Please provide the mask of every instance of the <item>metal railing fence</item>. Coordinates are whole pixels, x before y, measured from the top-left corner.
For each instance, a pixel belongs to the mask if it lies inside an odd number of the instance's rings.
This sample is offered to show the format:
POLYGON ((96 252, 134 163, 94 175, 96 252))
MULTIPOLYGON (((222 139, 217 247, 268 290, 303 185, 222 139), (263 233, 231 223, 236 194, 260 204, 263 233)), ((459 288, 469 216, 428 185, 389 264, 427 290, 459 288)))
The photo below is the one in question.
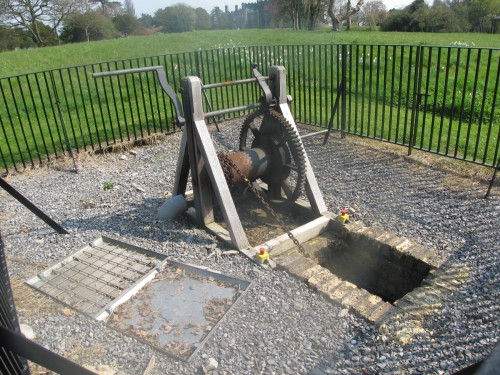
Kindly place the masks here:
MULTIPOLYGON (((320 44, 316 45, 284 45, 223 48, 115 61, 39 72, 0 79, 0 157, 6 173, 44 163, 69 152, 97 151, 124 142, 142 142, 150 135, 176 131, 174 108, 158 83, 154 74, 146 73, 93 79, 92 74, 96 72, 160 65, 164 67, 169 84, 177 91, 182 78, 189 75, 199 76, 204 84, 244 79, 250 76, 252 63, 258 64, 263 75, 271 65, 284 65, 287 72, 287 91, 293 96, 292 111, 297 122, 407 146, 409 150, 418 149, 491 167, 497 166, 500 148, 500 110, 497 105, 499 100, 500 49, 401 45, 349 45, 320 44), (341 104, 334 119, 332 109, 337 102, 341 104)), ((255 102, 261 96, 257 84, 225 86, 206 91, 206 113, 255 102)), ((244 111, 230 116, 245 115, 244 111)))

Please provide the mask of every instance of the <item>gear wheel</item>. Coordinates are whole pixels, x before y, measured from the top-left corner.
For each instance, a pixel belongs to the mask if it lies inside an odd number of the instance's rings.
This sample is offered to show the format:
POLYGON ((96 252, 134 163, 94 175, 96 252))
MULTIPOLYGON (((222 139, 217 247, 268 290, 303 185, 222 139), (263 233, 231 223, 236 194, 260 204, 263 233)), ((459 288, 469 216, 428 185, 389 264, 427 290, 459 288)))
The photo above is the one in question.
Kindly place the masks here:
POLYGON ((260 176, 261 180, 268 184, 269 191, 278 191, 280 196, 284 192, 289 202, 297 200, 301 194, 306 180, 306 171, 305 152, 297 130, 286 120, 282 114, 272 109, 268 109, 255 112, 247 116, 243 123, 240 134, 240 151, 250 148, 260 148, 264 150, 269 157, 270 166, 264 175, 260 176))

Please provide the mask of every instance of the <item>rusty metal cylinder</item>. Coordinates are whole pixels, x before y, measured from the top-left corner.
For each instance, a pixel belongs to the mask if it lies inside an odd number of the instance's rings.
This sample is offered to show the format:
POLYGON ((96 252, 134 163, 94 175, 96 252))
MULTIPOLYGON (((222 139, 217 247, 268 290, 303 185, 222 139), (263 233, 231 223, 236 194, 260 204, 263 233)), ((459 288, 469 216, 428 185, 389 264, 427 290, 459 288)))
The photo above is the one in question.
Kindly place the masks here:
MULTIPOLYGON (((252 181, 264 175, 267 171, 270 164, 269 159, 264 150, 260 148, 253 148, 242 151, 228 154, 227 156, 241 172, 246 177, 252 181)), ((242 177, 233 169, 232 178, 233 183, 242 182, 242 177)))

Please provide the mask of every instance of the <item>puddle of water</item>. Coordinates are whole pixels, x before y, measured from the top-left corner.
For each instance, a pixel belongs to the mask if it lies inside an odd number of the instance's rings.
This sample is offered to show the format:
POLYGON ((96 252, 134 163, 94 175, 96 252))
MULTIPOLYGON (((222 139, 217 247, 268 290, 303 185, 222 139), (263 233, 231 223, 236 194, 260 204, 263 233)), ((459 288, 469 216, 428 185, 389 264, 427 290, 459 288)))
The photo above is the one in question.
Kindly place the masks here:
POLYGON ((187 359, 197 350, 248 285, 241 285, 241 281, 236 283, 226 277, 216 274, 211 275, 206 271, 202 274, 191 272, 179 266, 169 264, 164 271, 160 272, 154 280, 143 288, 138 294, 116 309, 110 323, 117 328, 138 338, 178 358, 187 359))

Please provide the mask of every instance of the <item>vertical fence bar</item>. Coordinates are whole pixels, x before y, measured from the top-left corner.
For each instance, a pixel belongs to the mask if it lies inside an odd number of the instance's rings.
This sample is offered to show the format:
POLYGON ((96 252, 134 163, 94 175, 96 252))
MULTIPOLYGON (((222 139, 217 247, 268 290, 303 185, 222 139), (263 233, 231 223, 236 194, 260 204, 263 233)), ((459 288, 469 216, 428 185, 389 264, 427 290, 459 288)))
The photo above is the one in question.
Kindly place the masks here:
POLYGON ((354 118, 355 124, 354 131, 357 135, 358 131, 358 127, 359 97, 359 64, 360 58, 359 53, 360 47, 361 46, 357 45, 355 47, 356 51, 355 70, 355 104, 354 102, 355 109, 354 118))
POLYGON ((346 82, 347 78, 347 47, 344 43, 342 46, 341 68, 342 72, 341 89, 342 100, 341 109, 341 134, 342 138, 345 138, 346 122, 347 98, 346 82))
MULTIPOLYGON (((82 122, 80 112, 80 107, 78 106, 78 102, 76 96, 76 92, 74 84, 74 80, 71 73, 71 69, 67 69, 67 72, 69 81, 69 85, 71 90, 72 98, 75 110, 76 119, 78 123, 78 127, 81 140, 82 150, 86 150, 87 146, 85 138, 85 133, 82 126, 82 122)), ((75 139, 75 143, 77 147, 77 152, 79 152, 79 148, 77 139, 75 139)), ((85 111, 85 106, 83 106, 83 110, 85 111)), ((75 71, 78 72, 78 70, 76 67, 75 71)))
MULTIPOLYGON (((44 134, 41 125, 41 120, 39 114, 34 96, 33 89, 28 75, 25 76, 31 101, 31 106, 32 106, 37 125, 38 125, 38 129, 43 148, 48 161, 50 161, 50 153, 47 147, 44 134)), ((42 163, 41 156, 39 152, 39 157, 40 163, 42 163)), ((34 141, 36 145, 36 137, 34 141)), ((38 152, 38 148, 37 146, 37 150, 38 152)))
MULTIPOLYGON (((17 96, 15 94, 14 89, 12 83, 12 79, 8 79, 8 82, 11 96, 13 100, 15 115, 18 120, 18 127, 21 131, 22 138, 24 141, 24 145, 26 148, 29 160, 32 166, 34 166, 33 158, 24 127, 21 114, 19 109, 17 96)), ((21 153, 21 149, 18 144, 19 150, 21 153)), ((26 168, 26 166, 23 161, 23 164, 26 168)))
POLYGON ((363 45, 362 62, 362 71, 361 88, 362 86, 361 93, 361 121, 360 134, 365 135, 369 133, 365 133, 364 128, 365 120, 364 122, 365 102, 365 85, 366 79, 365 81, 366 73, 366 45, 363 45))
MULTIPOLYGON (((248 77, 250 63, 257 62, 265 75, 269 64, 285 65, 289 76, 287 90, 295 97, 292 105, 296 118, 303 123, 324 127, 326 119, 322 109, 335 100, 335 91, 339 88, 341 111, 334 124, 343 136, 348 132, 409 146, 409 153, 415 147, 484 165, 494 166, 499 156, 495 144, 498 111, 492 103, 496 103, 498 84, 490 79, 499 75, 494 70, 498 49, 440 47, 369 45, 308 45, 284 45, 223 48, 166 55, 155 57, 139 58, 79 67, 74 72, 70 69, 42 72, 34 76, 18 76, 0 81, 0 97, 6 103, 2 106, 1 133, 8 142, 2 145, 1 156, 8 168, 48 161, 66 148, 68 139, 76 150, 98 147, 132 139, 137 140, 154 132, 163 131, 163 115, 167 123, 172 106, 162 91, 158 92, 152 76, 122 77, 99 84, 89 82, 89 71, 105 64, 108 70, 121 64, 125 68, 137 65, 152 65, 155 59, 165 67, 168 80, 175 88, 183 75, 195 74, 207 81, 218 82, 248 77), (62 95, 57 109, 56 90, 62 95), (426 96, 433 93, 433 102, 426 96)), ((208 93, 211 102, 218 108, 256 101, 260 94, 256 85, 217 88, 208 93)))
POLYGON ((438 46, 437 57, 437 61, 436 66, 437 66, 435 79, 434 86, 434 90, 433 94, 434 100, 432 107, 432 112, 431 127, 429 137, 429 150, 433 149, 434 135, 435 126, 436 122, 436 116, 438 105, 439 81, 440 77, 442 48, 438 46))
POLYGON ((423 110, 423 120, 421 126, 421 133, 419 149, 424 149, 424 139, 426 131, 427 117, 428 102, 430 85, 431 70, 432 62, 432 55, 433 47, 426 47, 428 53, 427 68, 426 75, 426 79, 425 96, 423 110))
MULTIPOLYGON (((67 137, 67 129, 65 129, 66 133, 65 132, 66 144, 73 144, 76 148, 77 152, 79 152, 79 148, 77 138, 73 121, 71 114, 70 113, 68 117, 73 139, 73 143, 71 143, 69 139, 69 134, 67 137)), ((66 112, 69 113, 69 108, 70 108, 68 100, 66 84, 62 74, 62 69, 59 69, 58 72, 61 88, 62 86, 62 93, 64 100, 66 108, 66 112)), ((58 105, 60 109, 63 108, 59 98, 59 94, 57 96, 59 104, 58 105)), ((57 89, 54 80, 54 91, 57 89)), ((62 124, 66 127, 66 121, 62 124)), ((73 151, 68 151, 71 155, 73 151)), ((64 117, 62 117, 62 121, 64 121, 64 117)), ((59 115, 62 116, 62 111, 59 115)))
MULTIPOLYGON (((411 120, 411 115, 413 112, 413 108, 414 102, 410 106, 410 100, 413 99, 411 94, 412 70, 412 66, 414 61, 413 56, 414 46, 409 46, 409 50, 408 69, 406 84, 406 93, 405 114, 404 118, 403 137, 403 144, 407 144, 406 141, 408 133, 408 116, 410 112, 410 129, 412 125, 411 120)), ((411 139, 408 139, 408 144, 411 143, 411 139)))
MULTIPOLYGON (((451 48, 447 48, 446 68, 445 73, 445 80, 443 90, 443 96, 441 109, 441 113, 439 129, 438 142, 436 152, 441 153, 441 142, 442 138, 444 121, 447 96, 449 77, 449 70, 451 54, 451 48)), ((460 123, 459 128, 460 130, 460 123)))
POLYGON ((421 46, 416 46, 415 67, 414 73, 413 94, 413 99, 411 116, 410 125, 410 130, 408 146, 408 155, 411 155, 413 147, 415 141, 414 137, 416 134, 418 122, 418 118, 420 91, 421 79, 420 75, 422 59, 421 56, 421 46))
POLYGON ((387 141, 391 141, 392 132, 393 116, 394 103, 395 89, 395 84, 396 78, 395 80, 396 68, 396 54, 397 50, 396 46, 392 46, 392 56, 391 79, 391 85, 390 92, 391 90, 390 100, 389 119, 388 130, 388 134, 387 141))
MULTIPOLYGON (((446 144, 445 154, 448 154, 453 127, 453 117, 455 108, 456 90, 457 92, 458 81, 460 69, 460 64, 461 48, 457 49, 457 54, 455 66, 455 74, 454 78, 452 96, 450 108, 449 119, 448 133, 447 137, 446 144)), ((459 139, 457 136, 456 147, 459 139)))
MULTIPOLYGON (((462 89, 462 94, 460 110, 458 118, 458 126, 456 140, 454 153, 453 157, 457 157, 459 149, 459 142, 461 135, 462 126, 467 95, 467 85, 469 73, 470 66, 471 52, 470 48, 467 52, 466 64, 464 72, 464 81, 462 89)), ((444 118, 444 111, 442 111, 442 115, 444 118)))
POLYGON ((70 155, 73 161, 74 171, 77 172, 77 168, 75 158, 73 151, 66 124, 62 110, 54 76, 53 71, 51 71, 50 74, 54 92, 54 97, 60 118, 62 129, 63 127, 63 132, 65 139, 67 151, 70 155))
POLYGON ((468 125, 467 133, 463 158, 464 160, 468 158, 467 157, 469 145, 471 134, 474 110, 476 102, 475 101, 477 93, 477 88, 479 77, 479 72, 481 57, 481 49, 478 49, 477 52, 476 66, 474 79, 474 83, 472 93, 472 97, 470 107, 470 111, 468 125))
POLYGON ((379 96, 380 74, 380 66, 382 61, 381 58, 381 47, 379 44, 377 47, 376 66, 375 99, 375 109, 374 124, 374 128, 373 135, 374 133, 374 138, 378 138, 377 135, 378 120, 379 104, 380 101, 379 96))
POLYGON ((349 63, 349 67, 348 69, 349 73, 348 86, 348 90, 346 87, 346 93, 348 100, 348 113, 349 115, 347 121, 347 130, 350 134, 351 130, 352 116, 352 108, 353 104, 352 95, 352 85, 353 63, 353 45, 349 45, 348 56, 345 58, 348 58, 349 63))
MULTIPOLYGON (((500 52, 498 55, 498 63, 497 67, 495 87, 493 91, 493 96, 492 100, 490 117, 488 127, 488 134, 486 138, 485 150, 483 159, 482 163, 485 164, 487 159, 489 146, 494 123, 495 114, 496 102, 499 91, 500 77, 500 52)), ((495 166, 495 161, 498 155, 500 142, 500 125, 499 127, 497 137, 497 146, 494 152, 492 165, 495 166)))
MULTIPOLYGON (((2 116, 0 116, 0 127, 1 125, 3 135, 4 135, 11 160, 12 165, 17 172, 18 170, 16 160, 14 156, 10 142, 8 140, 7 134, 4 122, 2 118, 2 116)), ((7 164, 4 160, 4 166, 6 170, 6 173, 9 173, 9 169, 7 164)), ((2 152, 2 158, 3 156, 3 150, 2 152)), ((0 83, 0 88, 1 86, 1 81, 0 83)))
POLYGON ((382 114, 380 132, 380 137, 379 137, 381 140, 385 138, 385 123, 386 115, 387 107, 386 109, 387 104, 386 102, 387 96, 386 98, 387 92, 387 76, 389 56, 388 53, 389 46, 385 45, 387 46, 384 46, 384 58, 383 75, 383 79, 382 102, 382 114))

